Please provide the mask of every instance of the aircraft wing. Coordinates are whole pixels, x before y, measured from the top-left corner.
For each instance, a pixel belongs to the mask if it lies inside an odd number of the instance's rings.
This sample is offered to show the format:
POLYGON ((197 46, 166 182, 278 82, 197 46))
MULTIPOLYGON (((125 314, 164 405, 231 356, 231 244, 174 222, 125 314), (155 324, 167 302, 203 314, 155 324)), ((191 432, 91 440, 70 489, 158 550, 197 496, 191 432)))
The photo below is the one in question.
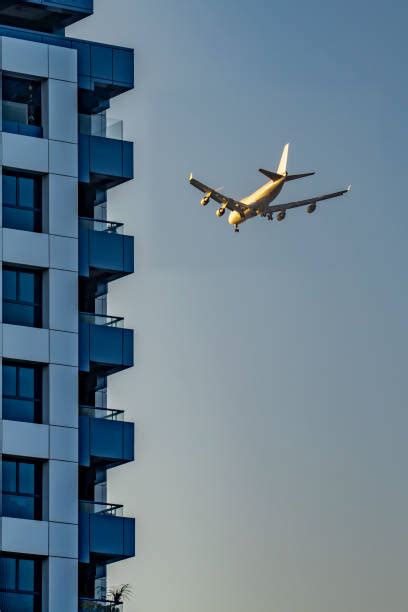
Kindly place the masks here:
POLYGON ((236 211, 241 213, 245 210, 245 206, 239 202, 220 193, 215 189, 208 186, 194 178, 191 173, 189 180, 190 184, 205 194, 209 194, 209 197, 221 205, 225 205, 225 207, 232 211, 236 211))
POLYGON ((321 196, 311 197, 307 199, 269 206, 266 210, 268 213, 272 213, 281 211, 285 211, 289 209, 305 206, 312 204, 316 204, 318 202, 338 197, 343 195, 350 191, 351 187, 350 185, 348 188, 340 191, 322 195, 321 196))

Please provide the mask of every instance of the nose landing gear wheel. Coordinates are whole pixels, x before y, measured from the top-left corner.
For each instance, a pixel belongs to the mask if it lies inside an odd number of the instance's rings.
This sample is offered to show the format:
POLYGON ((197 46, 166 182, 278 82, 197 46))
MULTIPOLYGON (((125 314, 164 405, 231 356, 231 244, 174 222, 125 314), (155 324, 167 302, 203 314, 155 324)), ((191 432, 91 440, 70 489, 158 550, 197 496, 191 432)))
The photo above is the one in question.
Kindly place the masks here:
POLYGON ((234 229, 235 233, 239 233, 239 229, 237 225, 235 225, 235 231, 234 229))

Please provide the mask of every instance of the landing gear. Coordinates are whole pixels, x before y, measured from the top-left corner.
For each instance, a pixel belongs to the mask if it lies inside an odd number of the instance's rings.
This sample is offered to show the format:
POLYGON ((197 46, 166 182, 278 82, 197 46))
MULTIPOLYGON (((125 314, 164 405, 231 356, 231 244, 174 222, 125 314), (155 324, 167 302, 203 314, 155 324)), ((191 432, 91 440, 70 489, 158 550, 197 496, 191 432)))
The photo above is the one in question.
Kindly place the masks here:
POLYGON ((273 221, 273 217, 272 213, 267 213, 266 216, 268 221, 273 221))
POLYGON ((239 233, 239 229, 237 223, 235 226, 235 231, 234 229, 235 233, 239 233))

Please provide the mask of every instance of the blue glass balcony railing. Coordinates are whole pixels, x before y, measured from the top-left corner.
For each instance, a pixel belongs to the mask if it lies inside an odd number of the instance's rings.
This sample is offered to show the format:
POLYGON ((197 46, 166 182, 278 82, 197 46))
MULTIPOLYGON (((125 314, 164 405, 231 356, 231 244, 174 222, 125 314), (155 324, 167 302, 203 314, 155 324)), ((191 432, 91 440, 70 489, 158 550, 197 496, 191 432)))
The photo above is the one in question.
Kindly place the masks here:
POLYGON ((96 514, 113 516, 118 517, 118 516, 123 517, 123 505, 97 502, 82 500, 80 500, 79 505, 79 511, 84 512, 90 514, 96 514))
POLYGON ((96 114, 89 114, 79 113, 79 132, 86 135, 97 136, 119 140, 123 140, 123 120, 116 119, 109 116, 108 117, 104 111, 96 114))
POLYGON ((133 366, 133 330, 123 328, 123 317, 112 317, 90 313, 80 313, 79 324, 79 365, 80 371, 106 376, 133 366))
POLYGON ((79 508, 79 561, 83 563, 98 562, 105 564, 132 557, 135 553, 135 519, 122 516, 123 507, 119 505, 96 503, 81 500, 79 508))
POLYGON ((79 598, 79 611, 82 612, 84 611, 89 612, 123 612, 123 603, 115 603, 110 600, 97 599, 85 598, 79 598))
POLYGON ((124 411, 122 410, 108 409, 108 408, 92 406, 88 405, 79 405, 79 415, 96 419, 102 419, 110 421, 123 421, 124 417, 124 411))
POLYGON ((97 280, 105 284, 132 273, 134 269, 134 237, 122 234, 124 224, 88 218, 80 218, 79 227, 79 272, 80 276, 97 280))
POLYGON ((124 421, 123 411, 113 410, 91 406, 80 406, 79 429, 80 450, 79 463, 83 467, 98 466, 108 469, 134 460, 134 423, 124 421))
POLYGON ((80 133, 78 142, 79 148, 79 181, 91 185, 102 190, 107 190, 129 180, 133 179, 134 174, 133 165, 133 143, 116 139, 80 133))
POLYGON ((89 313, 81 312, 79 316, 81 322, 89 323, 93 325, 102 326, 112 327, 116 328, 120 327, 123 328, 124 322, 124 318, 100 314, 93 313, 89 313))

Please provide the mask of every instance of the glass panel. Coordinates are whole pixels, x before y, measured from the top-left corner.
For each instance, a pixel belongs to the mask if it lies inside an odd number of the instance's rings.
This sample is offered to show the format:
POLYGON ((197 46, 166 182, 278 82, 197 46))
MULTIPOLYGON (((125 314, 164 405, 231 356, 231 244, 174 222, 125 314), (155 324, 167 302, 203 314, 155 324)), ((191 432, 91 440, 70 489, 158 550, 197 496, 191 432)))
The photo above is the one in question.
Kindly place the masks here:
POLYGON ((30 178, 20 177, 19 180, 18 205, 21 206, 33 208, 35 205, 35 200, 34 179, 30 178))
POLYGON ((15 462, 7 461, 2 461, 2 485, 3 491, 12 492, 17 492, 17 467, 15 462))
POLYGON ((23 422, 35 422, 35 402, 28 400, 20 400, 7 398, 3 398, 2 409, 2 415, 3 419, 16 421, 23 422))
POLYGON ((7 365, 3 365, 2 370, 2 390, 3 396, 13 396, 15 397, 17 393, 16 368, 15 366, 7 365))
POLYGON ((35 609, 34 604, 34 595, 25 595, 14 593, 0 593, 0 609, 9 612, 34 612, 35 609))
POLYGON ((5 589, 14 590, 16 587, 16 560, 11 558, 0 558, 0 588, 5 589))
POLYGON ((35 372, 33 368, 19 367, 19 383, 18 396, 26 398, 34 399, 35 395, 35 372))
POLYGON ((33 560, 23 560, 22 558, 19 562, 19 579, 18 590, 25 591, 34 591, 34 575, 35 565, 33 560))
POLYGON ((25 103, 11 101, 7 100, 3 100, 2 109, 3 115, 3 120, 12 122, 21 123, 25 124, 28 123, 28 105, 25 103))
POLYGON ((3 270, 3 298, 6 299, 17 300, 17 287, 16 272, 9 270, 3 270))
POLYGON ((19 294, 18 299, 25 302, 35 303, 35 277, 33 273, 25 272, 19 272, 19 294))
POLYGON ((14 229, 18 229, 28 231, 35 231, 35 225, 36 215, 35 211, 26 210, 24 209, 12 208, 5 206, 3 208, 3 226, 9 228, 14 229))
POLYGON ((3 502, 2 509, 4 517, 5 516, 16 518, 21 518, 33 520, 35 516, 34 507, 34 498, 27 496, 19 496, 15 495, 3 494, 2 500, 3 502))
POLYGON ((19 493, 35 494, 35 465, 27 463, 19 463, 19 493))
POLYGON ((30 326, 34 326, 35 322, 35 311, 33 306, 19 305, 20 304, 3 303, 3 322, 18 325, 30 326))
POLYGON ((3 175, 3 191, 2 196, 3 200, 3 204, 8 204, 14 206, 16 205, 16 177, 5 175, 3 175))

